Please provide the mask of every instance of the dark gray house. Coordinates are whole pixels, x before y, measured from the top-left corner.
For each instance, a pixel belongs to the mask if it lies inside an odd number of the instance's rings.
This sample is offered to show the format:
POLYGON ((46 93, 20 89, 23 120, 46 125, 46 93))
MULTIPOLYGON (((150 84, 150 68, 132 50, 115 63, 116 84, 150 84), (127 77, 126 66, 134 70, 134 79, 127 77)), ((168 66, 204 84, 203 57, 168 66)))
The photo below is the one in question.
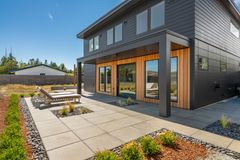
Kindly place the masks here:
MULTIPOLYGON (((239 35, 240 21, 240 16, 239 12, 234 4, 231 0, 126 0, 84 30, 77 35, 77 37, 84 40, 84 56, 77 60, 79 73, 84 69, 85 77, 78 76, 78 84, 84 81, 84 88, 86 91, 102 93, 114 96, 129 97, 135 98, 136 100, 159 104, 160 111, 160 115, 168 117, 171 113, 171 106, 187 109, 194 109, 234 96, 236 93, 235 89, 240 80, 240 39, 239 35)), ((81 85, 78 85, 78 91, 81 94, 81 85)))

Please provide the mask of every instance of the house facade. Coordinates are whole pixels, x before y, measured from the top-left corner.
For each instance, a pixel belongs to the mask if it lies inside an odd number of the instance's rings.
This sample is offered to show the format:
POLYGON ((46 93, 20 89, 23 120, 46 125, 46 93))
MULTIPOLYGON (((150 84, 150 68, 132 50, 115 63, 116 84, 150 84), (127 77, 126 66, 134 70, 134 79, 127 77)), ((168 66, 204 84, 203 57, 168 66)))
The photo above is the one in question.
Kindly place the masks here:
POLYGON ((78 93, 81 93, 82 87, 80 84, 84 81, 84 90, 94 92, 115 96, 126 97, 131 97, 137 100, 142 101, 159 104, 160 115, 165 116, 170 116, 172 106, 187 109, 195 109, 236 95, 235 89, 240 80, 240 41, 239 37, 240 19, 240 15, 236 7, 231 0, 146 0, 126 0, 77 35, 77 37, 84 40, 84 56, 78 59, 78 74, 84 70, 84 77, 78 75, 78 93))

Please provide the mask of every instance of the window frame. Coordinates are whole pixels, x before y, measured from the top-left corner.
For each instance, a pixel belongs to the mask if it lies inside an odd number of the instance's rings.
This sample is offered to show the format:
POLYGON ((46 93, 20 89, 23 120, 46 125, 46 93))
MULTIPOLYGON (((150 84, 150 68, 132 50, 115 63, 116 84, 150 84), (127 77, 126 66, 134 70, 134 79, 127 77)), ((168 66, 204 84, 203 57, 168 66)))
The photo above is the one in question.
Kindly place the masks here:
POLYGON ((150 8, 150 29, 152 30, 156 29, 165 25, 165 1, 164 0, 156 4, 150 8), (153 9, 154 9, 160 6, 163 5, 163 23, 159 25, 153 26, 153 19, 154 21, 153 14, 153 9))
MULTIPOLYGON (((169 59, 172 60, 172 58, 176 58, 177 64, 177 69, 176 76, 177 74, 176 78, 177 84, 176 83, 177 87, 176 85, 177 89, 177 97, 176 95, 177 99, 176 100, 172 100, 171 97, 171 90, 170 93, 170 101, 176 103, 180 102, 179 101, 179 81, 178 77, 179 79, 178 73, 179 75, 179 67, 178 69, 179 61, 179 57, 178 56, 174 56, 169 59)), ((171 88, 171 79, 170 81, 170 90, 171 88)), ((171 70, 170 73, 171 75, 171 70)))
MULTIPOLYGON (((147 62, 152 61, 157 61, 158 67, 157 68, 159 73, 159 60, 160 59, 151 59, 153 60, 148 60, 144 61, 144 98, 153 99, 159 99, 159 91, 158 89, 158 94, 157 97, 148 97, 146 93, 147 93, 147 89, 146 85, 147 81, 147 62)), ((159 89, 159 74, 158 75, 158 87, 159 89)))
POLYGON ((92 39, 89 39, 89 52, 93 52, 94 50, 94 38, 90 38, 92 39), (92 43, 91 44, 91 42, 92 42, 92 43))
POLYGON ((99 88, 98 86, 98 91, 102 93, 111 93, 112 87, 112 66, 102 66, 98 68, 99 76, 98 75, 99 79, 98 82, 99 88), (110 67, 111 74, 110 89, 111 90, 107 91, 107 72, 106 72, 108 67, 109 69, 110 67), (101 88, 101 84, 100 86, 101 82, 101 76, 100 71, 102 67, 104 71, 104 79, 105 77, 104 85, 104 89, 102 92, 101 88))
POLYGON ((93 38, 94 40, 93 39, 94 43, 93 41, 94 48, 93 46, 94 50, 95 51, 100 49, 100 36, 98 35, 93 38), (96 38, 98 43, 98 48, 96 48, 96 38))
POLYGON ((114 43, 117 43, 122 41, 123 39, 123 23, 121 23, 117 25, 114 27, 114 35, 113 38, 114 36, 113 40, 114 38, 114 43), (120 27, 120 28, 121 33, 120 31, 121 35, 120 33, 121 37, 117 42, 116 40, 116 36, 117 38, 116 34, 117 36, 116 32, 118 28, 116 27, 120 27))
POLYGON ((198 69, 202 71, 209 71, 209 58, 205 56, 198 56, 198 69), (208 63, 207 69, 203 69, 200 64, 200 60, 199 62, 200 58, 202 59, 206 58, 207 60, 207 65, 208 63))
POLYGON ((147 8, 146 10, 145 10, 141 12, 136 15, 136 35, 139 35, 145 33, 149 31, 149 12, 147 8), (147 14, 146 17, 146 30, 141 32, 138 32, 138 25, 139 27, 138 22, 138 17, 145 14, 146 13, 147 14))
POLYGON ((107 40, 107 46, 109 46, 113 44, 114 44, 114 28, 111 28, 107 30, 107 40), (111 35, 112 40, 110 44, 109 42, 110 35, 108 35, 110 33, 111 33, 112 33, 112 37, 111 35))
POLYGON ((220 72, 223 72, 224 73, 228 71, 228 63, 226 61, 220 60, 220 72), (226 70, 222 70, 222 65, 225 65, 226 66, 226 70))
POLYGON ((238 27, 231 21, 230 24, 230 31, 235 37, 240 38, 240 32, 238 27), (238 31, 238 35, 236 35, 232 29, 233 29, 238 31))

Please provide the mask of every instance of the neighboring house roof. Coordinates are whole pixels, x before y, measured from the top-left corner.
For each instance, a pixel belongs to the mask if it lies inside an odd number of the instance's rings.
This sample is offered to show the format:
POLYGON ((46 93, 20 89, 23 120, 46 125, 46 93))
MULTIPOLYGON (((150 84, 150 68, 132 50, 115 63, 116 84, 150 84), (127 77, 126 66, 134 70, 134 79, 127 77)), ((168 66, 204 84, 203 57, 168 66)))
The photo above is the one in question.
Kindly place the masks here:
POLYGON ((42 66, 44 66, 55 70, 65 73, 67 73, 59 69, 54 68, 50 66, 43 64, 38 64, 40 65, 30 66, 16 70, 9 71, 11 72, 9 73, 15 73, 15 72, 23 70, 37 67, 42 66))
MULTIPOLYGON (((142 0, 124 0, 124 1, 111 10, 103 16, 89 26, 85 29, 79 33, 77 34, 77 38, 83 39, 87 37, 90 33, 91 32, 96 30, 100 28, 116 17, 120 15, 129 8, 137 4, 141 1, 144 1, 142 0)), ((225 5, 226 3, 226 7, 228 7, 230 11, 235 17, 238 21, 240 24, 240 14, 238 9, 236 5, 233 1, 234 0, 221 0, 225 5)))

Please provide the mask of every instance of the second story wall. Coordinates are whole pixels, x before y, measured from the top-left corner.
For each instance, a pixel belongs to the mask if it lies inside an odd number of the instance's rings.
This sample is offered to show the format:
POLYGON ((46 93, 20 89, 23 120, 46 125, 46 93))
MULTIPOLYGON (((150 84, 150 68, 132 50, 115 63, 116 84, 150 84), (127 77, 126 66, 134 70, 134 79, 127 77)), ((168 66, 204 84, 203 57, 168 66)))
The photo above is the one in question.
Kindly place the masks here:
POLYGON ((240 38, 236 37, 233 33, 230 32, 230 23, 232 23, 239 29, 240 25, 239 24, 234 17, 223 4, 221 0, 195 0, 195 36, 196 38, 215 46, 216 46, 224 50, 240 56, 240 38))
POLYGON ((163 0, 142 0, 138 5, 131 8, 124 14, 115 19, 110 23, 106 24, 102 29, 95 32, 84 40, 84 55, 96 54, 103 52, 107 50, 115 49, 115 48, 131 42, 138 39, 138 38, 146 36, 154 32, 159 31, 164 29, 168 29, 188 37, 190 38, 194 37, 194 1, 190 0, 164 0, 165 3, 165 25, 152 30, 150 28, 150 19, 151 7, 163 1, 163 0), (109 29, 114 27, 122 22, 123 28, 123 34, 122 41, 116 43, 111 45, 107 45, 107 32, 109 29), (148 31, 144 33, 137 35, 136 32, 136 15, 148 9, 148 31), (100 36, 99 41, 100 41, 99 45, 100 45, 99 49, 95 51, 89 52, 89 40, 98 35, 100 36))

